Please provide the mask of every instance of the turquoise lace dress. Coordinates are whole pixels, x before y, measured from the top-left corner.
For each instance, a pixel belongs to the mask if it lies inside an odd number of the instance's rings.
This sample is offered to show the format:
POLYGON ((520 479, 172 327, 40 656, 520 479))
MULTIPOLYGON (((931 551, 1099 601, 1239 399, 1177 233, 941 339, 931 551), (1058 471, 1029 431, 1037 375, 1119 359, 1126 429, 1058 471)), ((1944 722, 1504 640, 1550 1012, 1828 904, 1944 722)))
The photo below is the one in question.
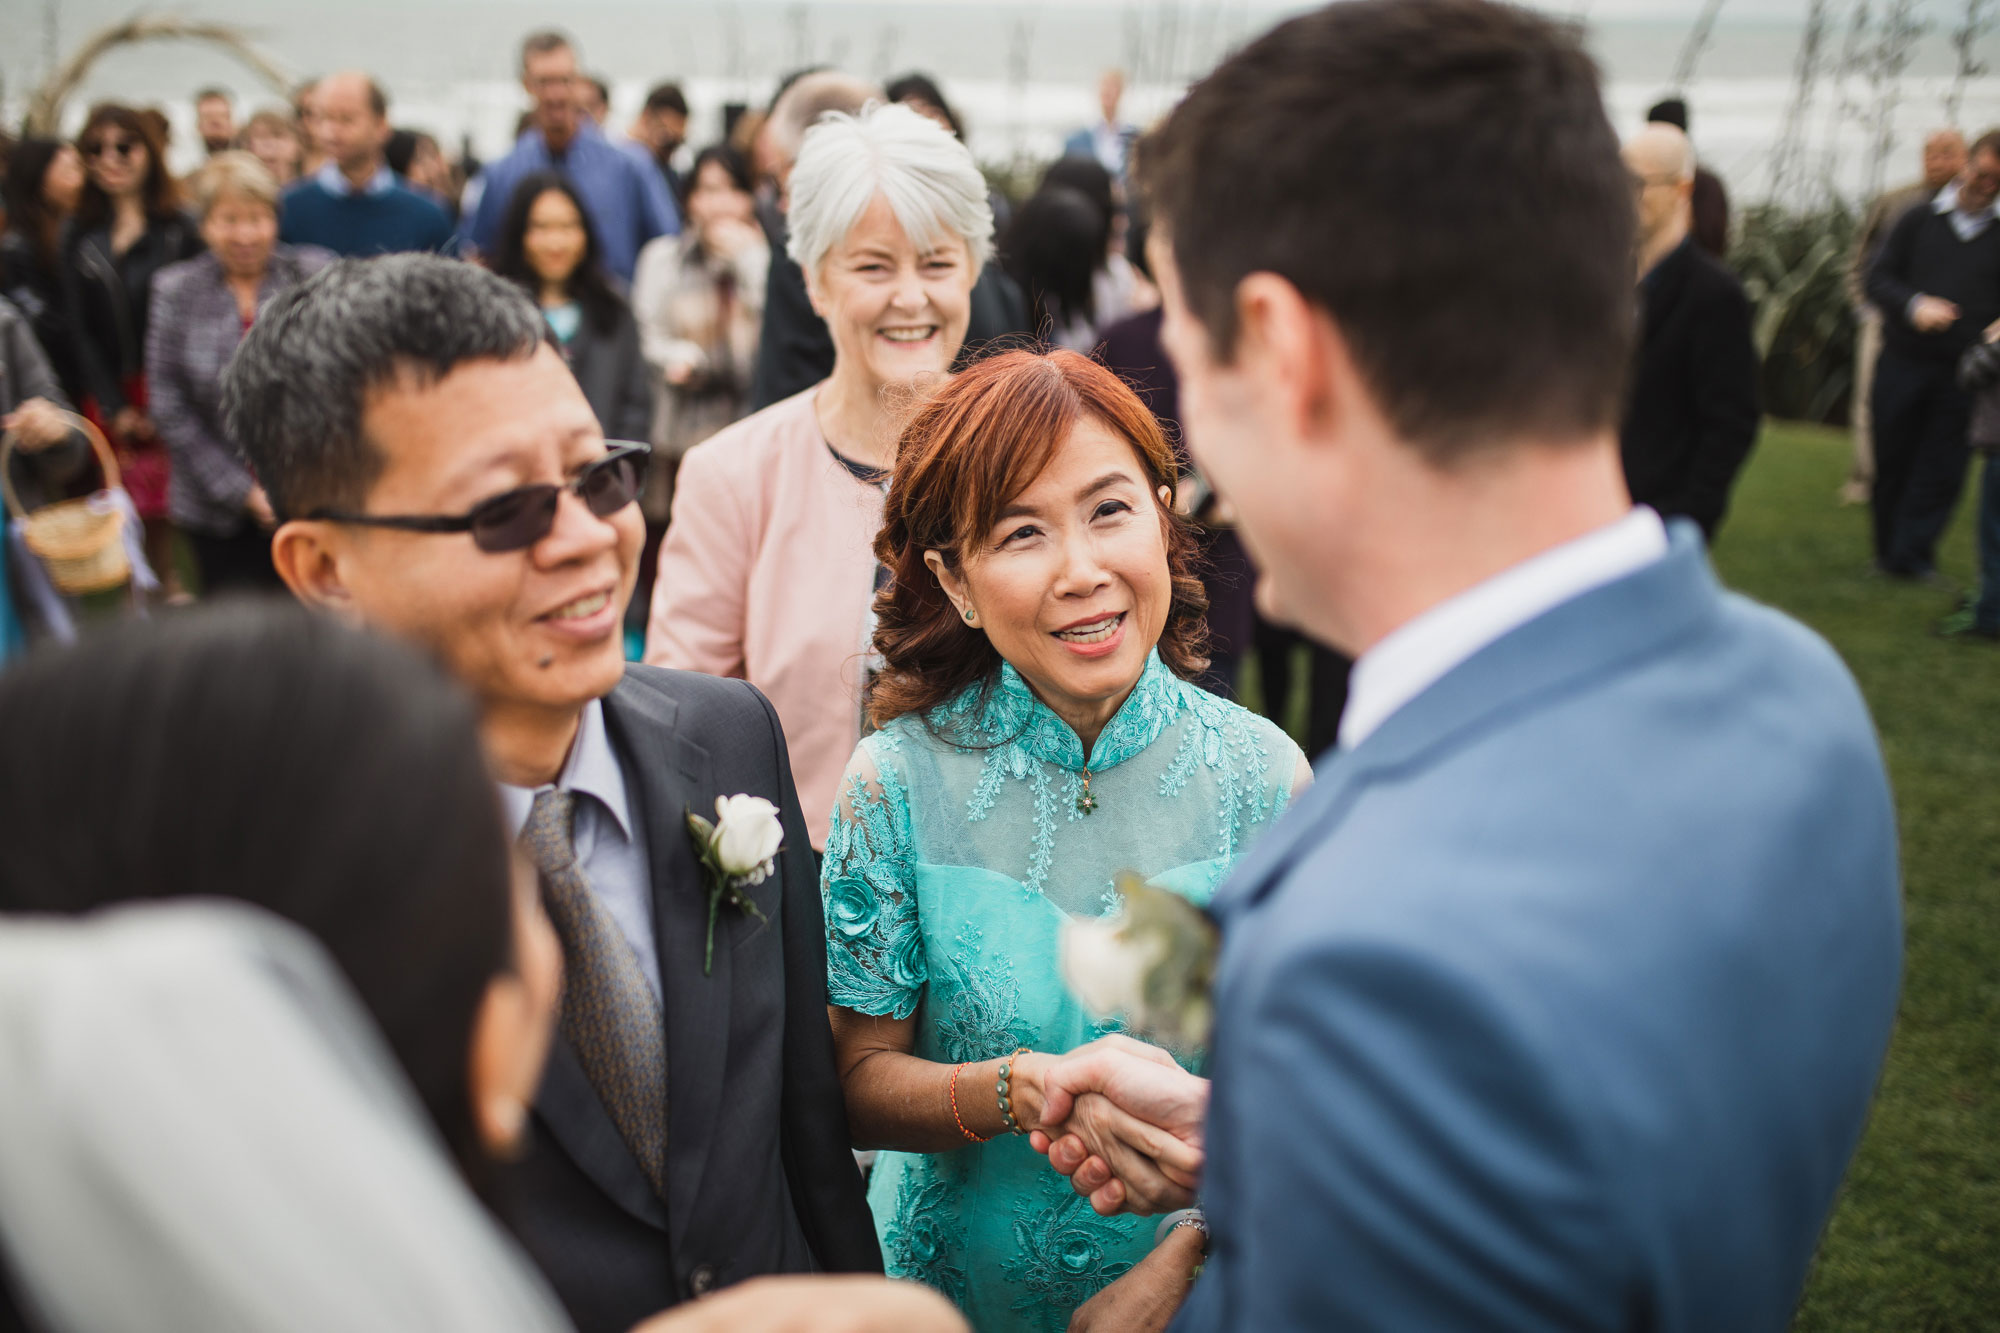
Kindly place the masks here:
MULTIPOLYGON (((924 717, 905 716, 864 740, 851 761, 828 840, 823 875, 831 1003, 865 1014, 919 1017, 915 1055, 943 1063, 989 1060, 1022 1047, 1060 1053, 1117 1028, 1092 1022, 1060 981, 1057 930, 1066 916, 1096 916, 1116 906, 1113 876, 1131 869, 1204 905, 1239 854, 1283 812, 1304 761, 1296 746, 1272 723, 1175 677, 1154 654, 1136 688, 1099 737, 1089 763, 1094 812, 1080 809, 1085 758, 1078 735, 1035 697, 1012 667, 924 717)), ((889 1273, 926 1282, 956 1302, 979 1332, 1063 1330, 1073 1310, 1148 1252, 1154 1223, 1146 1219, 1098 1217, 1019 1135, 940 1154, 881 1153, 868 1191, 889 1273)))

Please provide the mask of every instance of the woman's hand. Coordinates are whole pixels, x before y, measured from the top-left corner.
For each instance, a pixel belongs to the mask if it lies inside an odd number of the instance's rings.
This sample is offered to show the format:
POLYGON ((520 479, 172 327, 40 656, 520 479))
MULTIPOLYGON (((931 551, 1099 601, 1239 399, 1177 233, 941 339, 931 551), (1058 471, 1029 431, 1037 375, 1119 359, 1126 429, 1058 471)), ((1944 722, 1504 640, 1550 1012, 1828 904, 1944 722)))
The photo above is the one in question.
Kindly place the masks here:
POLYGON ((1077 1309, 1068 1325, 1069 1333, 1156 1333, 1167 1326, 1186 1297, 1194 1272, 1205 1254, 1205 1238, 1198 1228, 1190 1226, 1175 1230, 1129 1272, 1077 1309))
POLYGON ((638 1325, 632 1333, 968 1333, 966 1322, 942 1296, 914 1283, 867 1276, 761 1277, 685 1305, 638 1325))
POLYGON ((24 401, 11 413, 0 419, 0 428, 15 433, 20 447, 29 452, 52 447, 63 442, 69 435, 71 428, 64 413, 47 399, 36 397, 24 401))

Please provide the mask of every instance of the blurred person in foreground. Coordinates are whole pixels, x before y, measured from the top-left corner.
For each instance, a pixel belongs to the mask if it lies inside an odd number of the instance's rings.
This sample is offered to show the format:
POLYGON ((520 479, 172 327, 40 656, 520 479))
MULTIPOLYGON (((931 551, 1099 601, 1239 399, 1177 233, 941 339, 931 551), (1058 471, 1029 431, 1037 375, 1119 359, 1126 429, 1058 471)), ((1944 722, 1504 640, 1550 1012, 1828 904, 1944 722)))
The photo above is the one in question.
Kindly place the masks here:
POLYGON ((1649 124, 1623 146, 1638 220, 1639 339, 1621 433, 1621 455, 1630 496, 1666 518, 1690 517, 1712 543, 1725 513, 1736 478, 1755 441, 1760 418, 1758 379, 1760 365, 1753 342, 1750 305, 1737 278, 1693 241, 1690 229, 1695 156, 1684 134, 1670 125, 1649 124))
POLYGON ((1965 170, 1926 206, 1911 209, 1891 228, 1868 271, 1865 290, 1883 317, 1883 348, 1876 367, 1872 407, 1876 470, 1871 496, 1875 562, 1880 573, 1903 581, 1936 580, 1936 548, 1956 505, 1968 469, 1970 396, 1957 382, 1958 362, 2000 315, 2000 227, 1994 227, 2000 187, 2000 131, 1990 131, 1975 141, 1965 170))
MULTIPOLYGON (((236 604, 121 630, 77 649, 37 657, 0 680, 0 726, 22 743, 0 758, 0 791, 20 823, 0 845, 0 1097, 0 1326, 83 1333, 204 1333, 217 1328, 569 1331, 549 1289, 475 1198, 526 1145, 528 1110, 550 1051, 562 978, 560 947, 522 863, 511 858, 469 700, 412 651, 282 603, 236 604), (167 784, 130 754, 133 717, 175 758, 180 780, 167 784), (111 799, 129 816, 121 838, 93 837, 87 813, 111 799)), ((764 1283, 643 1326, 650 1333, 797 1329, 796 1305, 809 1297, 841 1312, 818 1328, 962 1330, 941 1304, 883 1282, 764 1283)))
MULTIPOLYGON (((1860 692, 1829 646, 1792 621, 1719 588, 1695 526, 1631 506, 1620 472, 1617 427, 1633 336, 1633 192, 1590 60, 1567 25, 1481 0, 1350 0, 1284 23, 1217 67, 1139 153, 1192 453, 1227 501, 1261 570, 1260 601, 1357 660, 1337 758, 1221 889, 1211 1088, 1162 1065, 1128 1063, 1098 1079, 1081 1052, 1043 1076, 1047 1116, 1063 1116, 1069 1089, 1100 1086, 1127 1110, 1204 1142, 1207 1261, 1190 1289, 1187 1263, 1142 1264, 1081 1312, 1073 1329, 1158 1327, 1185 1295, 1176 1330, 1784 1329, 1865 1120, 1896 1012, 1901 931, 1894 817, 1880 753, 1860 692), (1469 230, 1456 203, 1469 196, 1489 202, 1469 230)), ((1120 1184, 1085 1160, 1078 1185, 1116 1207, 1120 1184)))
POLYGON ((318 83, 315 94, 316 136, 329 161, 311 177, 294 183, 284 194, 281 237, 288 244, 317 246, 343 256, 366 256, 407 251, 444 251, 453 241, 452 223, 442 204, 405 184, 389 166, 384 153, 391 134, 387 95, 372 77, 357 70, 329 75, 318 83))
POLYGON ((747 680, 769 696, 781 717, 813 847, 822 847, 842 771, 862 732, 872 602, 881 577, 873 548, 903 418, 915 395, 948 372, 966 333, 972 285, 992 245, 984 182, 968 151, 944 130, 905 106, 876 104, 856 117, 831 112, 807 133, 790 181, 790 259, 805 274, 812 306, 830 330, 837 354, 830 376, 717 434, 685 455, 659 560, 647 647, 648 662, 747 680))
POLYGON ((608 142, 582 107, 584 81, 573 44, 565 34, 547 29, 529 35, 521 44, 519 70, 522 86, 534 103, 527 126, 508 155, 488 165, 480 175, 477 202, 467 201, 468 214, 461 223, 461 239, 476 256, 493 252, 502 220, 521 178, 552 169, 568 175, 583 201, 602 250, 605 267, 623 284, 630 284, 640 248, 656 236, 679 233, 682 220, 663 179, 608 142))
POLYGON ((235 123, 233 99, 225 89, 211 86, 197 93, 194 100, 197 134, 201 138, 205 152, 211 156, 237 147, 237 128, 235 123))
POLYGON ((273 592, 283 589, 270 557, 270 536, 277 523, 268 495, 244 463, 241 450, 225 428, 221 406, 223 373, 262 308, 278 294, 322 269, 334 256, 321 248, 279 244, 279 189, 267 170, 249 153, 233 150, 215 155, 188 183, 207 252, 162 270, 156 278, 146 364, 154 419, 174 461, 169 487, 169 513, 190 544, 204 596, 239 588, 273 592))
MULTIPOLYGON (((822 70, 802 74, 778 96, 757 142, 770 159, 768 165, 778 188, 778 212, 765 220, 773 254, 750 406, 757 411, 819 384, 834 371, 836 352, 830 328, 808 293, 808 280, 787 250, 784 210, 790 207, 788 186, 804 134, 830 112, 858 115, 869 102, 885 100, 880 89, 839 72, 822 70)), ((1025 301, 994 257, 976 272, 966 330, 959 345, 957 364, 963 364, 987 348, 1029 331, 1025 301)))
MULTIPOLYGON (((1042 1075, 1060 1057, 1106 1030, 1063 986, 1061 926, 1117 909, 1107 886, 1127 871, 1200 906, 1311 778, 1305 758, 1276 725, 1199 689, 1205 633, 1193 535, 1174 509, 1177 464, 1151 413, 1114 374, 1075 353, 1013 351, 975 363, 924 405, 905 430, 876 553, 891 575, 876 603, 875 647, 884 662, 869 699, 876 732, 862 741, 844 773, 822 877, 828 922, 829 992, 849 1114, 858 1145, 880 1148, 869 1190, 890 1274, 921 1280, 950 1296, 983 1332, 1063 1330, 1077 1308, 1153 1251, 1155 1224, 1137 1217, 1099 1217, 1023 1138, 1043 1125, 1042 1075)), ((1116 1161, 1133 1204, 1163 1212, 1200 1169, 1199 1152, 1144 1122, 1085 1116, 1082 1130, 1116 1161)), ((1201 1238, 1191 1230, 1166 1242, 1191 1267, 1201 1238)), ((1175 1053, 1198 1068, 1201 1050, 1175 1053)))
POLYGON ((153 278, 161 269, 199 254, 204 246, 195 222, 185 211, 182 189, 165 167, 163 142, 141 113, 115 103, 93 107, 76 142, 86 169, 86 183, 62 254, 75 318, 77 364, 82 386, 81 410, 106 434, 118 456, 123 484, 145 526, 148 558, 153 568, 170 578, 168 499, 170 459, 149 411, 144 367, 153 278))
POLYGON ((814 861, 775 713, 744 683, 625 664, 620 627, 643 532, 634 501, 643 482, 644 447, 611 446, 533 302, 513 284, 481 268, 429 255, 340 262, 272 302, 251 330, 225 378, 225 419, 281 516, 273 558, 294 595, 426 646, 473 694, 506 810, 506 828, 536 864, 570 977, 556 1049, 534 1106, 534 1146, 497 1175, 499 1207, 585 1333, 622 1329, 652 1312, 759 1274, 880 1270, 841 1106, 826 1012, 824 936, 814 861), (744 906, 715 904, 687 819, 729 796, 754 797, 751 837, 773 861, 744 906))
POLYGON ((491 261, 493 271, 513 282, 535 300, 563 356, 607 438, 643 442, 649 440, 654 414, 652 374, 642 355, 639 331, 631 309, 602 267, 598 244, 574 186, 561 174, 549 171, 522 179, 504 220, 491 261))
POLYGON ((1923 142, 1920 179, 1880 195, 1871 204, 1858 230, 1846 280, 1857 323, 1856 359, 1850 409, 1854 452, 1849 474, 1839 493, 1843 504, 1864 504, 1869 502, 1875 470, 1871 405, 1874 373, 1882 348, 1882 316, 1865 292, 1866 275, 1890 229, 1912 208, 1930 202, 1965 169, 1968 154, 1964 135, 1954 128, 1934 129, 1923 142))

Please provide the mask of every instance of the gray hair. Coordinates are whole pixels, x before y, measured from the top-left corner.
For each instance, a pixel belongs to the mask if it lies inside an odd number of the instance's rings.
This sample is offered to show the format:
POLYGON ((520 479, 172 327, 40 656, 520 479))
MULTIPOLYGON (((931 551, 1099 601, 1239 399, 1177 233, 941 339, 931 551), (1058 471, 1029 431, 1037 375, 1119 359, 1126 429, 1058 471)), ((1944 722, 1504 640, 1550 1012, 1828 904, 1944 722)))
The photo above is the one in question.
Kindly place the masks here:
POLYGON ((230 197, 246 198, 269 207, 275 213, 279 207, 280 187, 275 177, 259 159, 247 151, 229 150, 212 156, 195 174, 190 182, 190 194, 197 214, 204 222, 216 203, 230 197))
POLYGON ((812 278, 828 252, 843 239, 878 195, 886 200, 905 233, 921 251, 934 247, 942 234, 955 235, 966 243, 973 273, 982 269, 991 253, 994 224, 986 184, 968 149, 944 127, 904 105, 875 103, 856 116, 830 111, 805 135, 790 182, 788 255, 812 278))
POLYGON ((222 379, 224 421, 281 516, 300 517, 323 507, 359 507, 386 462, 361 428, 368 394, 391 382, 437 383, 463 362, 531 358, 548 335, 546 323, 527 295, 514 284, 476 265, 426 254, 400 254, 365 260, 345 259, 274 298, 250 328, 222 379))

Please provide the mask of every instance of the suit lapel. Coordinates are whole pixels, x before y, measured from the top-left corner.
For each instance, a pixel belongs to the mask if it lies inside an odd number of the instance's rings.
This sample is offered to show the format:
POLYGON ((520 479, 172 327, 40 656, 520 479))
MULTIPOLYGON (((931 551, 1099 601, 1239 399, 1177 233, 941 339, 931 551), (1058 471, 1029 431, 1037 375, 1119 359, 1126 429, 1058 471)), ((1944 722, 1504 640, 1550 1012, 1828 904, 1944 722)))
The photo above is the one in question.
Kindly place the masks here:
POLYGON ((1394 714, 1352 751, 1330 755, 1306 796, 1246 859, 1216 899, 1215 911, 1226 930, 1231 914, 1251 907, 1273 888, 1309 842, 1316 846, 1339 825, 1374 778, 1419 766, 1448 746, 1488 726, 1511 720, 1580 683, 1656 652, 1717 612, 1720 594, 1697 529, 1683 520, 1670 526, 1671 550, 1661 561, 1554 608, 1480 650, 1394 714))
POLYGON ((653 891, 654 931, 660 960, 668 1071, 668 1231, 671 1245, 680 1247, 698 1194, 720 1109, 728 1056, 732 958, 729 908, 717 921, 712 973, 702 973, 708 925, 706 887, 684 819, 688 811, 712 815, 716 796, 709 753, 676 735, 678 704, 672 698, 628 678, 604 700, 607 727, 633 797, 633 817, 643 830, 653 891))

